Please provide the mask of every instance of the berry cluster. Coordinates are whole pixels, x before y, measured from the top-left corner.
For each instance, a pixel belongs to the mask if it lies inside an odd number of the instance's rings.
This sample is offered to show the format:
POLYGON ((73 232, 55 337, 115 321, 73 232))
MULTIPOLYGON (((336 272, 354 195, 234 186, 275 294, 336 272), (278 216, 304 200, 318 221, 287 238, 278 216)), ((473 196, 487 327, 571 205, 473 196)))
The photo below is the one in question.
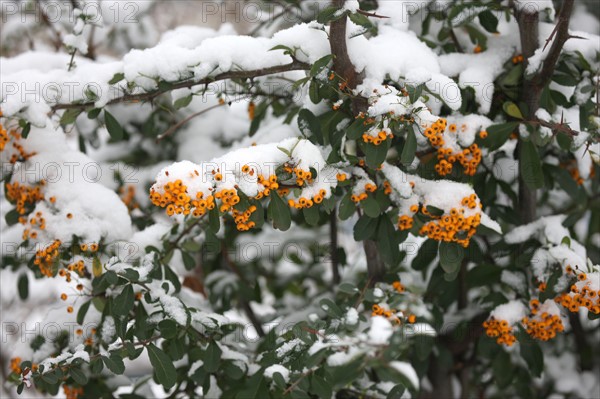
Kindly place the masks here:
POLYGON ((399 293, 404 293, 405 289, 405 288, 401 283, 400 281, 394 281, 392 284, 393 288, 399 293))
MULTIPOLYGON (((0 122, 0 151, 4 151, 9 142, 13 139, 12 147, 15 151, 11 156, 9 162, 13 164, 20 160, 26 160, 35 155, 35 152, 29 153, 26 152, 20 142, 22 139, 22 135, 15 129, 10 129, 8 132, 6 127, 0 122)), ((2 112, 0 110, 0 117, 2 116, 2 112)))
MULTIPOLYGON (((398 226, 399 230, 408 230, 412 229, 414 220, 412 216, 406 215, 400 215, 398 219, 398 226)), ((413 215, 418 212, 419 208, 418 204, 414 204, 410 206, 410 211, 413 215)))
MULTIPOLYGON (((279 188, 278 180, 276 175, 270 175, 267 179, 262 175, 257 175, 258 183, 262 185, 265 188, 254 198, 259 199, 265 197, 269 197, 271 190, 275 190, 279 188)), ((242 167, 242 172, 244 169, 242 167)))
POLYGON ((560 295, 555 298, 555 301, 560 304, 571 312, 578 312, 581 307, 587 308, 591 312, 595 314, 600 314, 600 290, 592 288, 592 281, 588 277, 586 273, 576 271, 571 266, 567 266, 567 274, 576 274, 578 282, 571 285, 570 292, 560 295))
POLYGON ((564 331, 564 327, 561 319, 559 315, 552 315, 546 312, 539 314, 540 306, 539 300, 535 299, 530 301, 530 306, 533 317, 530 318, 526 317, 522 320, 527 332, 531 337, 544 341, 554 338, 558 332, 564 331))
POLYGON ((498 320, 493 317, 483 323, 483 327, 486 329, 486 333, 489 337, 496 338, 497 344, 505 344, 508 346, 512 346, 516 342, 516 338, 513 333, 513 329, 506 320, 498 320))
POLYGON ((135 209, 139 208, 139 205, 135 198, 135 193, 136 189, 134 185, 127 185, 119 188, 120 199, 124 202, 130 212, 135 209))
POLYGON ((456 242, 464 247, 468 247, 471 237, 476 233, 476 229, 479 225, 481 221, 481 213, 475 213, 474 215, 465 217, 465 208, 474 209, 477 207, 477 198, 475 194, 472 194, 468 197, 463 198, 461 204, 464 208, 452 208, 449 214, 445 214, 441 216, 430 215, 425 206, 422 207, 421 212, 433 219, 421 227, 419 234, 426 235, 431 239, 447 242, 456 242))
POLYGON ((388 139, 393 139, 394 135, 388 129, 384 130, 382 130, 378 132, 375 136, 365 133, 362 136, 363 141, 366 143, 370 143, 376 146, 380 145, 388 139))
POLYGON ((516 65, 517 64, 522 63, 524 60, 524 56, 522 55, 517 55, 512 57, 512 63, 516 65))
POLYGON ((17 212, 21 215, 25 214, 27 212, 26 205, 32 205, 44 199, 44 195, 41 191, 41 186, 45 186, 45 181, 41 180, 38 186, 32 187, 16 182, 11 184, 9 183, 6 184, 6 195, 8 200, 15 203, 17 212))
POLYGON ((292 208, 300 209, 305 208, 309 208, 316 204, 320 204, 324 200, 326 193, 326 189, 322 189, 311 199, 309 198, 301 197, 296 201, 292 199, 288 199, 288 205, 292 208))
POLYGON ((22 372, 22 370, 20 366, 22 361, 23 360, 19 357, 15 357, 10 360, 10 368, 13 373, 18 374, 20 375, 22 372))
POLYGON ((255 226, 255 222, 249 220, 251 216, 257 209, 256 205, 251 205, 245 211, 240 211, 236 209, 232 209, 232 215, 236 224, 237 229, 240 231, 247 231, 255 226))
POLYGON ((82 387, 75 387, 67 385, 63 385, 63 388, 66 399, 76 399, 82 395, 84 391, 82 387))
POLYGON ((377 190, 377 186, 371 183, 366 183, 364 186, 364 190, 363 192, 359 194, 355 194, 351 195, 351 199, 354 203, 358 203, 368 198, 368 193, 372 193, 376 191, 377 190))
MULTIPOLYGON (((444 134, 447 129, 452 134, 458 134, 458 129, 455 123, 448 126, 445 118, 440 118, 424 131, 424 134, 428 139, 431 145, 437 149, 437 156, 438 162, 435 167, 436 172, 441 176, 445 176, 451 173, 453 168, 454 163, 459 162, 464 170, 464 174, 470 176, 474 175, 482 158, 480 149, 476 143, 456 153, 454 149, 445 146, 444 134)), ((483 138, 487 137, 487 132, 482 131, 479 136, 483 138)), ((462 130, 466 129, 466 125, 463 125, 462 130)))
POLYGON ((46 248, 38 250, 35 255, 34 264, 38 266, 43 276, 52 277, 53 273, 52 269, 55 262, 59 255, 59 248, 63 242, 57 239, 50 244, 46 248))
MULTIPOLYGON (((29 224, 31 225, 31 228, 25 228, 23 232, 23 236, 22 237, 24 241, 30 238, 35 239, 38 237, 38 233, 35 229, 45 230, 46 226, 46 222, 41 211, 37 211, 29 220, 29 224)), ((20 217, 19 220, 22 224, 26 225, 28 220, 24 217, 20 217)))
POLYGON ((284 171, 289 174, 295 174, 296 178, 296 186, 302 187, 305 183, 309 184, 313 184, 313 179, 312 172, 308 171, 302 169, 297 167, 293 168, 286 164, 283 168, 284 171))

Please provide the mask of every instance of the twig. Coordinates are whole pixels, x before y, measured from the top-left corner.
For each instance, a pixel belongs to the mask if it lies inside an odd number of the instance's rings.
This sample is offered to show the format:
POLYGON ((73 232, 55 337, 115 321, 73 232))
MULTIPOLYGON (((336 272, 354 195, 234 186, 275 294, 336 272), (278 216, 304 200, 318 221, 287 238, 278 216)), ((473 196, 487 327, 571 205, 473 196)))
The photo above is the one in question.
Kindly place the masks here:
POLYGON ((295 387, 305 378, 313 373, 317 369, 311 369, 301 374, 299 378, 295 381, 283 392, 283 396, 287 395, 292 392, 295 387))
MULTIPOLYGON (((569 23, 574 5, 574 0, 565 0, 561 9, 558 21, 553 32, 548 40, 549 40, 555 35, 557 35, 551 46, 547 56, 543 63, 542 70, 535 76, 534 80, 539 85, 543 87, 548 83, 552 77, 557 62, 566 41, 572 37, 569 34, 569 23)), ((544 47, 544 48, 548 45, 548 41, 544 47)))
POLYGON ((450 38, 451 38, 455 46, 458 53, 464 53, 464 50, 459 41, 454 31, 454 29, 450 28, 449 31, 450 38))
POLYGON ((183 125, 190 121, 190 120, 194 118, 226 104, 227 103, 217 104, 197 112, 189 116, 172 126, 156 138, 156 143, 158 143, 165 138, 169 136, 179 129, 183 125))
POLYGON ((534 120, 523 122, 528 124, 537 125, 549 128, 554 132, 564 133, 571 136, 575 136, 579 135, 579 132, 572 129, 566 124, 561 122, 559 123, 555 123, 538 119, 534 120))
POLYGON ((172 242, 170 244, 169 250, 176 248, 179 241, 186 235, 196 226, 202 221, 204 217, 207 213, 206 213, 197 219, 185 229, 181 232, 179 236, 172 242))
POLYGON ((338 251, 337 223, 337 207, 334 206, 331 212, 330 217, 330 241, 331 261, 331 265, 333 277, 333 281, 334 285, 338 285, 340 282, 338 251))
MULTIPOLYGON (((230 71, 219 74, 213 77, 209 77, 198 80, 187 80, 172 84, 167 88, 159 89, 147 92, 136 94, 126 94, 108 101, 106 105, 110 105, 125 102, 135 102, 151 100, 160 95, 173 90, 184 88, 188 88, 199 85, 207 85, 217 81, 229 79, 244 79, 297 70, 306 70, 310 69, 310 65, 294 59, 291 63, 282 65, 253 70, 230 71)), ((80 103, 67 103, 55 104, 52 108, 52 112, 65 109, 84 109, 90 107, 94 107, 94 101, 80 103)))
POLYGON ((375 13, 372 13, 359 9, 358 8, 357 13, 361 14, 365 16, 384 19, 390 18, 391 17, 379 15, 375 13))
MULTIPOLYGON (((264 331, 260 322, 256 316, 250 305, 240 293, 239 298, 240 303, 246 315, 253 325, 257 333, 260 337, 264 337, 265 335, 264 331)), ((231 271, 233 271, 244 284, 248 285, 249 283, 239 269, 235 263, 230 258, 225 245, 223 241, 221 251, 223 259, 231 271)))

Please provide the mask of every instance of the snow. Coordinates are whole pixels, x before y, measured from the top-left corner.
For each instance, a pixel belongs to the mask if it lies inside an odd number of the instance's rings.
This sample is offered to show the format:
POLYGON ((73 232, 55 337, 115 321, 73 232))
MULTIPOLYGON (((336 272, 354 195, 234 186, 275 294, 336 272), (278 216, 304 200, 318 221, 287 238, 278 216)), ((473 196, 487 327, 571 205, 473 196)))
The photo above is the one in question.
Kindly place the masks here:
POLYGON ((359 318, 358 311, 354 308, 349 308, 346 313, 345 318, 346 324, 349 325, 353 325, 351 326, 358 324, 359 318))
POLYGON ((342 351, 334 353, 327 358, 327 364, 333 367, 342 366, 350 362, 355 359, 359 356, 365 352, 363 350, 356 347, 348 347, 347 351, 345 352, 342 351))
POLYGON ((131 220, 126 207, 116 193, 102 184, 100 179, 101 167, 94 161, 81 152, 69 148, 62 130, 52 128, 49 123, 45 128, 32 127, 29 136, 24 144, 28 152, 34 152, 38 154, 29 158, 27 162, 15 171, 11 181, 23 184, 32 184, 44 178, 47 183, 43 190, 46 199, 56 197, 55 205, 43 200, 36 205, 34 212, 42 212, 46 221, 47 228, 38 238, 39 242, 49 242, 57 238, 66 243, 71 241, 73 236, 79 236, 84 243, 99 242, 103 237, 106 242, 128 239, 132 233, 131 220), (67 218, 68 213, 73 217, 67 218))
MULTIPOLYGON (((163 311, 164 311, 165 315, 183 326, 187 326, 188 314, 185 306, 180 299, 166 292, 162 287, 161 281, 154 281, 148 285, 151 288, 149 292, 153 300, 158 300, 163 311)), ((155 317, 155 322, 159 322, 164 317, 155 317)))
POLYGON ((389 365, 397 371, 406 377, 412 385, 415 390, 419 390, 419 379, 417 374, 415 370, 411 364, 407 362, 394 360, 396 361, 390 361, 389 365))
POLYGON ((389 340, 393 333, 393 329, 392 325, 388 319, 384 317, 380 316, 375 316, 371 318, 371 326, 368 332, 368 338, 370 343, 374 345, 385 345, 389 343, 389 340))
POLYGON ((522 321, 521 320, 528 314, 528 310, 523 303, 519 300, 513 300, 498 306, 491 312, 490 316, 495 318, 497 320, 506 320, 510 326, 522 321))
POLYGON ((264 370, 264 376, 268 378, 273 379, 274 374, 277 373, 281 374, 281 375, 286 383, 289 381, 290 371, 290 370, 283 366, 279 364, 275 364, 268 367, 264 370))

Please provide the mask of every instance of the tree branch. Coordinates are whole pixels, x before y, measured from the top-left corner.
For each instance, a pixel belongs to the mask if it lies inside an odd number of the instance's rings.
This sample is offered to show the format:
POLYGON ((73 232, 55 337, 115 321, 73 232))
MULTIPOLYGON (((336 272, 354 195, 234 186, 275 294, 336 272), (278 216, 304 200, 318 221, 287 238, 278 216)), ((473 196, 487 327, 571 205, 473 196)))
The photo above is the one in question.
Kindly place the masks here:
POLYGON ((333 281, 334 285, 338 285, 340 282, 339 264, 338 253, 337 220, 337 207, 334 207, 331 213, 330 218, 330 252, 331 266, 333 277, 333 281))
POLYGON ((546 47, 553 36, 556 36, 544 61, 543 66, 540 72, 536 74, 534 80, 539 86, 543 87, 550 82, 556 65, 565 43, 571 37, 568 32, 569 24, 574 5, 574 0, 565 0, 563 4, 554 30, 546 42, 544 48, 546 47))
MULTIPOLYGON (((345 81, 349 89, 353 90, 362 82, 363 76, 357 72, 349 56, 347 48, 346 37, 347 16, 345 14, 340 18, 331 22, 329 39, 331 51, 334 58, 333 65, 333 71, 345 81)), ((367 266, 370 286, 381 280, 384 274, 385 270, 384 264, 379 255, 377 247, 375 242, 371 240, 364 240, 363 245, 367 260, 367 266)), ((355 96, 352 100, 352 111, 356 115, 367 110, 367 99, 361 96, 355 96)), ((342 8, 346 0, 332 0, 332 6, 338 8, 342 8)))
MULTIPOLYGON (((288 64, 247 71, 230 71, 219 74, 213 77, 209 77, 198 80, 187 80, 172 84, 167 88, 136 94, 124 94, 123 96, 112 99, 105 105, 110 105, 125 102, 138 102, 151 100, 162 94, 176 89, 187 88, 203 84, 206 85, 217 81, 229 79, 244 79, 286 72, 298 70, 309 70, 311 65, 295 60, 288 64)), ((52 107, 52 112, 65 109, 83 109, 95 106, 93 101, 81 103, 73 103, 57 104, 52 107)))

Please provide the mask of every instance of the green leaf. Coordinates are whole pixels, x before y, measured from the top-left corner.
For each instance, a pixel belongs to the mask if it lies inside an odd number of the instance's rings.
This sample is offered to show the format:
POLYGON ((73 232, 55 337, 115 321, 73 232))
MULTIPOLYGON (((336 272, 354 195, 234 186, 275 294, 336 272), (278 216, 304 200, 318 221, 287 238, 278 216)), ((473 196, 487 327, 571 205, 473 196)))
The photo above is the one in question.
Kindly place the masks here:
POLYGON ((114 353, 109 356, 108 358, 107 356, 102 356, 102 359, 107 368, 114 373, 118 375, 123 374, 125 370, 125 366, 124 365, 123 360, 120 356, 115 353, 114 353))
POLYGON ((216 234, 220 229, 220 217, 218 207, 214 206, 216 207, 211 210, 210 210, 208 215, 209 217, 209 227, 212 232, 216 234))
POLYGON ((116 316, 123 316, 128 314, 131 310, 133 308, 135 295, 132 285, 128 283, 124 288, 122 292, 114 299, 112 308, 113 312, 116 316))
POLYGON ((365 125, 365 118, 356 118, 346 129, 346 135, 348 139, 356 140, 362 137, 363 134, 369 129, 370 125, 365 125))
POLYGON ((99 258, 97 257, 99 256, 94 256, 92 266, 93 277, 98 277, 102 275, 103 271, 103 268, 99 258))
POLYGON ((162 338, 169 339, 175 338, 177 334, 177 323, 174 321, 170 319, 164 319, 158 323, 158 327, 161 333, 162 338))
POLYGON ((42 375, 42 380, 47 383, 53 385, 58 383, 58 378, 55 372, 49 372, 42 375))
POLYGON ((529 370, 534 377, 540 377, 544 369, 544 359, 542 351, 538 343, 530 339, 525 342, 520 342, 520 351, 521 355, 526 362, 529 367, 529 370))
POLYGON ((441 209, 431 205, 427 205, 426 208, 427 212, 434 216, 441 216, 444 214, 444 210, 441 209))
POLYGON ((165 352, 164 352, 152 343, 147 346, 148 355, 154 371, 157 381, 167 390, 174 386, 177 380, 177 372, 171 360, 165 352))
POLYGON ((369 195, 366 199, 360 202, 361 206, 363 210, 366 215, 372 218, 376 218, 380 215, 381 211, 381 209, 379 205, 379 202, 371 195, 369 195))
POLYGON ((316 226, 318 223, 320 218, 320 214, 318 206, 314 205, 314 206, 307 208, 305 208, 302 210, 304 218, 308 225, 312 226, 316 226))
POLYGON ((175 109, 180 109, 188 106, 191 102, 193 98, 193 94, 188 95, 188 96, 177 99, 174 104, 175 109))
POLYGON ((186 269, 187 270, 191 270, 195 268, 196 266, 196 261, 192 255, 191 255, 186 251, 181 251, 183 262, 186 269))
POLYGON ((368 239, 373 237, 376 235, 379 218, 372 218, 366 215, 362 215, 357 222, 354 227, 354 238, 356 241, 360 241, 368 239))
POLYGON ((493 33, 497 32, 498 20, 498 18, 489 10, 485 10, 487 11, 482 12, 478 15, 480 23, 485 30, 491 33, 493 33))
POLYGON ((348 192, 342 199, 339 206, 339 212, 338 217, 339 215, 340 220, 346 220, 352 216, 356 210, 356 206, 351 199, 352 192, 348 192))
POLYGON ((31 127, 31 123, 30 122, 26 122, 22 127, 21 134, 22 138, 27 138, 30 132, 31 127))
POLYGON ((71 367, 69 371, 71 376, 76 383, 82 386, 83 386, 88 383, 88 378, 86 374, 80 369, 75 367, 71 367))
POLYGON ((514 118, 519 119, 524 119, 523 115, 521 111, 518 106, 514 103, 509 101, 505 102, 504 101, 503 108, 504 112, 508 115, 514 118))
POLYGON ((348 16, 351 21, 358 25, 368 29, 372 29, 374 26, 369 19, 369 18, 364 15, 357 13, 350 13, 348 16))
MULTIPOLYGON (((337 7, 329 6, 331 7, 327 7, 320 12, 317 16, 317 22, 321 24, 326 24, 331 21, 336 19, 339 17, 334 17, 334 16, 339 9, 337 7)), ((342 14, 344 13, 339 13, 342 14)))
POLYGON ((452 242, 441 242, 439 248, 440 264, 445 272, 451 274, 456 272, 460 268, 462 261, 464 257, 464 249, 459 244, 452 242))
POLYGON ((321 71, 323 69, 328 66, 328 65, 331 61, 333 59, 333 55, 330 54, 323 57, 317 60, 312 66, 310 72, 310 76, 312 77, 316 77, 321 71))
POLYGON ((354 284, 348 283, 341 283, 338 287, 338 291, 343 293, 352 295, 353 294, 359 293, 360 291, 354 284))
POLYGON ((112 114, 111 114, 106 110, 104 110, 104 117, 107 130, 110 135, 114 140, 118 141, 123 139, 124 133, 123 129, 119 123, 112 114))
POLYGON ((373 169, 377 169, 385 160, 389 149, 391 144, 391 140, 386 140, 379 145, 376 145, 369 143, 364 144, 366 158, 365 159, 368 166, 373 169))
POLYGON ((412 126, 407 130, 406 140, 403 147, 400 159, 401 164, 408 166, 413 162, 415 155, 417 146, 417 142, 413 127, 412 126))
POLYGON ((319 90, 317 81, 314 79, 312 79, 310 84, 309 87, 309 97, 312 103, 317 104, 321 101, 321 98, 319 94, 319 90))
POLYGON ((382 215, 379 221, 376 243, 382 257, 385 262, 392 266, 396 266, 400 259, 399 243, 397 242, 396 233, 394 226, 387 215, 382 215))
POLYGON ((324 140, 323 135, 321 129, 321 124, 319 120, 310 110, 306 109, 301 109, 298 115, 298 126, 302 134, 307 138, 314 137, 320 145, 324 145, 324 140))
POLYGON ((317 374, 312 374, 310 381, 310 391, 316 395, 321 398, 330 398, 332 395, 332 389, 331 384, 327 383, 323 378, 316 375, 317 374))
POLYGON ((521 146, 519 167, 522 178, 526 185, 532 189, 538 189, 543 187, 544 183, 544 179, 540 157, 536 146, 530 141, 521 141, 521 146))
POLYGON ((79 308, 76 318, 76 320, 79 325, 83 325, 84 320, 88 310, 92 301, 91 300, 86 302, 79 308))
POLYGON ((272 220, 274 228, 284 231, 288 230, 291 225, 291 213, 289 207, 283 201, 276 191, 271 191, 271 199, 267 209, 267 214, 270 220, 272 220))
POLYGON ((519 124, 516 122, 510 122, 501 124, 493 125, 487 128, 488 136, 485 141, 485 143, 490 150, 491 151, 495 150, 502 146, 506 142, 510 136, 515 130, 519 124))
POLYGON ((111 79, 108 83, 111 85, 113 85, 119 82, 125 78, 124 73, 116 73, 111 79))
POLYGON ((217 371, 218 369, 222 353, 222 351, 218 345, 215 341, 211 341, 208 345, 206 350, 204 360, 203 358, 204 364, 204 368, 208 373, 212 373, 217 371))
POLYGON ((60 125, 65 126, 73 124, 76 120, 79 115, 83 112, 83 110, 78 108, 73 108, 71 109, 67 109, 62 115, 60 119, 60 125))
POLYGON ((500 350, 492 362, 492 369, 496 382, 501 389, 506 386, 512 381, 514 373, 514 369, 509 355, 503 350, 500 350))
POLYGON ((26 300, 28 297, 29 289, 29 285, 28 278, 26 273, 21 273, 18 279, 18 290, 19 296, 21 300, 26 300))
POLYGON ((411 268, 418 270, 425 270, 427 266, 431 264, 436 257, 438 253, 438 242, 431 239, 427 239, 421 246, 411 264, 411 268))
POLYGON ((11 226, 17 224, 19 220, 20 214, 15 210, 17 209, 10 210, 12 211, 7 212, 5 216, 5 220, 8 226, 11 226))

